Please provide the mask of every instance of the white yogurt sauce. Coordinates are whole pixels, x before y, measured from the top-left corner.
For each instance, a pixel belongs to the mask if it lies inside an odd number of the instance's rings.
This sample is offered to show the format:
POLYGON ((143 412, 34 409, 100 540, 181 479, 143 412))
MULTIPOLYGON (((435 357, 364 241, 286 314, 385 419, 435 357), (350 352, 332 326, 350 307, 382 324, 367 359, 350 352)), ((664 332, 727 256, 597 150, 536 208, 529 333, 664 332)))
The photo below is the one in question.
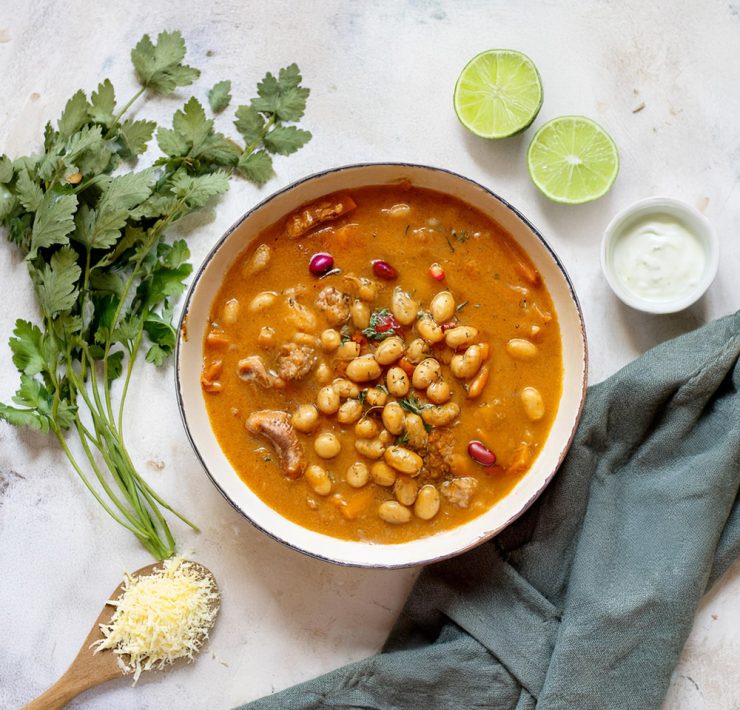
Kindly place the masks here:
POLYGON ((648 215, 630 224, 615 241, 612 253, 613 272, 626 289, 642 299, 657 301, 671 301, 695 289, 704 271, 706 254, 702 244, 695 234, 687 229, 683 223, 668 215, 648 215))

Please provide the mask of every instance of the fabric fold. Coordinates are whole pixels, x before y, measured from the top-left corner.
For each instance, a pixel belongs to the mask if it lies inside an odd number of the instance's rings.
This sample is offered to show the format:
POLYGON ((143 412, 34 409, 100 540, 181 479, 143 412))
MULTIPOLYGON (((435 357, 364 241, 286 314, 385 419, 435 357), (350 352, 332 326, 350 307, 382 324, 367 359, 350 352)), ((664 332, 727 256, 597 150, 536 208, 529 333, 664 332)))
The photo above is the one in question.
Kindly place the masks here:
POLYGON ((740 311, 652 349, 607 380, 589 389, 581 423, 564 463, 546 491, 523 516, 493 540, 460 557, 430 566, 422 574, 380 654, 241 707, 245 708, 411 708, 525 710, 585 709, 646 710, 659 707, 703 592, 740 556, 740 518, 737 502, 740 479, 740 311))

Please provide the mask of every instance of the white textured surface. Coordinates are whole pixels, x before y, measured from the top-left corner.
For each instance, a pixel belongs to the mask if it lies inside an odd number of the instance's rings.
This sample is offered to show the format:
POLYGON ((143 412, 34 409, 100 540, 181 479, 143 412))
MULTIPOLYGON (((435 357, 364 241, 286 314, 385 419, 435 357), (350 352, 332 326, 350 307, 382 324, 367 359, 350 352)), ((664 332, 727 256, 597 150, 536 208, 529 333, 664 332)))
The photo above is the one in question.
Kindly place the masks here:
MULTIPOLYGON (((197 263, 227 226, 264 195, 308 173, 339 164, 368 160, 409 160, 447 167, 483 182, 519 207, 538 225, 565 262, 582 301, 590 340, 592 383, 604 378, 652 345, 740 307, 740 121, 740 6, 732 2, 554 2, 336 2, 144 2, 112 3, 4 2, 0 6, 1 150, 15 155, 38 148, 44 121, 57 118, 66 99, 77 88, 91 89, 107 74, 123 98, 135 87, 127 53, 143 32, 180 28, 187 39, 191 62, 204 70, 199 96, 216 80, 232 78, 235 98, 247 98, 263 73, 297 60, 312 91, 306 123, 316 138, 298 155, 277 161, 277 176, 262 190, 236 183, 215 214, 201 219, 189 239, 197 263), (459 127, 451 107, 451 91, 460 68, 474 53, 493 46, 518 48, 531 55, 542 73, 546 101, 534 127, 559 114, 584 113, 601 122, 614 136, 622 155, 621 175, 610 195, 593 204, 572 209, 546 202, 529 182, 523 157, 532 132, 498 143, 479 141, 459 127), (599 271, 598 240, 611 215, 629 202, 651 194, 669 194, 700 206, 719 231, 723 254, 718 278, 700 304, 676 316, 646 316, 623 307, 609 291, 599 271)), ((376 651, 398 612, 414 572, 372 572, 336 568, 300 556, 259 534, 225 503, 203 475, 182 431, 173 395, 172 366, 159 371, 143 367, 130 395, 128 434, 135 460, 166 499, 195 517, 204 530, 197 536, 175 525, 183 549, 213 569, 224 592, 223 610, 208 651, 196 665, 143 680, 134 691, 121 680, 81 697, 75 707, 227 708, 376 651)), ((0 707, 18 707, 50 685, 63 672, 121 572, 150 562, 146 554, 107 518, 73 476, 57 448, 45 437, 0 426, 0 707)), ((726 710, 740 707, 737 669, 740 664, 740 566, 736 566, 702 604, 666 700, 666 708, 726 710)), ((12 248, 0 246, 3 302, 0 320, 0 399, 8 400, 17 382, 5 345, 15 318, 36 316, 25 269, 12 248)), ((175 101, 147 105, 140 114, 161 118, 171 114, 175 101)))

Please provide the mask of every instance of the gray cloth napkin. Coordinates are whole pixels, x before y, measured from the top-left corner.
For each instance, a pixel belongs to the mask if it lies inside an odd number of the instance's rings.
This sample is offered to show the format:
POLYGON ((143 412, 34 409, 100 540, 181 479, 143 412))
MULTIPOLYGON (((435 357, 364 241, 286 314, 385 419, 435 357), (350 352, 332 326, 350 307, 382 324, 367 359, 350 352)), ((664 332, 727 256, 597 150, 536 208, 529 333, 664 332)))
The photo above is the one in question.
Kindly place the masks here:
POLYGON ((740 554, 740 518, 736 501, 740 479, 740 312, 656 347, 601 384, 591 386, 574 443, 558 475, 532 508, 495 539, 460 557, 426 568, 380 654, 241 707, 252 710, 302 708, 493 708, 497 710, 611 708, 644 710, 660 706, 701 596, 740 554))

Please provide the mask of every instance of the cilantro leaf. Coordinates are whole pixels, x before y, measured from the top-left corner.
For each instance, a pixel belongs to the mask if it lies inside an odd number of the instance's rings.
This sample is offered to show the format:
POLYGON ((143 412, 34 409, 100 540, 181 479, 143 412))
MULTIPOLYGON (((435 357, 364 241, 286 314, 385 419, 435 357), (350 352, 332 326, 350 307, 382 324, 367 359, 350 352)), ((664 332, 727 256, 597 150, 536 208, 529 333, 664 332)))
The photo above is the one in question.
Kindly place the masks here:
POLYGON ((97 90, 92 92, 91 97, 90 106, 88 112, 91 119, 95 122, 100 123, 107 127, 113 123, 115 106, 116 105, 114 88, 109 79, 106 79, 98 85, 97 90))
POLYGON ((241 155, 241 149, 238 145, 221 133, 213 133, 206 138, 199 151, 197 151, 197 156, 202 163, 209 163, 218 167, 227 167, 236 165, 241 155))
POLYGON ((434 406, 428 403, 422 404, 414 394, 410 394, 405 398, 399 401, 400 406, 408 411, 421 416, 423 410, 433 407, 434 406))
POLYGON ((173 157, 186 156, 190 148, 187 140, 177 131, 163 127, 159 127, 157 131, 157 142, 161 151, 167 155, 173 157))
POLYGON ((162 32, 158 35, 156 46, 151 40, 148 34, 144 35, 131 52, 131 58, 135 71, 140 82, 144 87, 165 95, 173 93, 178 86, 187 86, 200 76, 200 71, 194 68, 181 63, 186 53, 185 43, 179 30, 172 32, 162 32))
POLYGON ((296 64, 292 64, 288 67, 281 69, 277 79, 269 71, 258 86, 258 98, 253 99, 251 103, 255 110, 262 113, 276 114, 277 118, 284 121, 297 121, 302 117, 305 111, 306 101, 310 92, 309 89, 299 87, 302 77, 296 64))
POLYGON ((258 185, 262 185, 270 179, 274 173, 271 156, 266 151, 258 151, 248 155, 246 154, 241 156, 238 163, 239 170, 251 181, 258 185))
POLYGON ((7 156, 3 154, 0 158, 0 183, 9 183, 13 178, 14 172, 13 163, 7 156))
POLYGON ((77 262, 79 256, 70 246, 64 246, 53 254, 49 264, 45 265, 42 270, 38 273, 37 296, 43 312, 51 318, 61 312, 69 310, 74 306, 78 295, 77 283, 81 274, 81 269, 77 262))
POLYGON ((214 113, 220 113, 228 106, 231 100, 231 81, 225 80, 217 83, 208 91, 208 98, 211 109, 214 113))
POLYGON ((234 124, 237 129, 244 139, 248 146, 256 141, 261 140, 262 133, 265 123, 264 119, 254 107, 243 105, 237 108, 234 124))
POLYGON ((198 149, 212 130, 213 126, 213 121, 207 118, 203 107, 195 97, 191 97, 183 107, 183 109, 176 112, 173 118, 173 128, 179 135, 187 141, 191 149, 198 149))
POLYGON ((145 152, 148 144, 152 137, 157 124, 153 121, 143 120, 132 120, 128 119, 119 126, 119 134, 123 150, 121 154, 124 159, 133 158, 145 152))
POLYGON ((66 139, 79 130, 83 126, 87 119, 89 106, 86 96, 82 90, 78 90, 68 101, 58 123, 58 132, 60 137, 66 139))
POLYGON ((177 197, 184 201, 192 208, 199 208, 204 206, 211 198, 226 192, 230 186, 228 176, 225 172, 220 171, 200 176, 190 176, 183 172, 176 173, 172 181, 172 190, 177 197))
POLYGON ((120 377, 122 373, 123 367, 122 362, 123 364, 124 351, 120 350, 117 350, 109 353, 107 357, 107 379, 109 383, 120 377))
POLYGON ((26 210, 30 212, 36 212, 40 206, 44 196, 42 189, 29 175, 28 171, 22 169, 18 175, 15 188, 18 199, 26 210))
POLYGON ((44 195, 34 219, 31 238, 31 246, 27 259, 32 259, 36 257, 39 248, 43 248, 55 244, 66 244, 68 240, 67 236, 74 227, 73 217, 77 203, 77 197, 71 194, 61 195, 51 191, 44 195))
POLYGON ((299 129, 294 126, 278 126, 265 136, 264 141, 265 147, 271 152, 283 155, 288 155, 296 151, 311 139, 312 135, 309 131, 299 129))
POLYGON ((13 362, 19 371, 30 376, 40 373, 46 369, 46 359, 42 350, 42 334, 38 326, 22 319, 17 319, 13 333, 13 337, 10 338, 9 343, 13 356, 13 362))
POLYGON ((0 402, 0 419, 5 421, 14 426, 24 426, 42 432, 48 432, 50 427, 48 418, 42 415, 34 409, 22 409, 4 404, 0 402))

